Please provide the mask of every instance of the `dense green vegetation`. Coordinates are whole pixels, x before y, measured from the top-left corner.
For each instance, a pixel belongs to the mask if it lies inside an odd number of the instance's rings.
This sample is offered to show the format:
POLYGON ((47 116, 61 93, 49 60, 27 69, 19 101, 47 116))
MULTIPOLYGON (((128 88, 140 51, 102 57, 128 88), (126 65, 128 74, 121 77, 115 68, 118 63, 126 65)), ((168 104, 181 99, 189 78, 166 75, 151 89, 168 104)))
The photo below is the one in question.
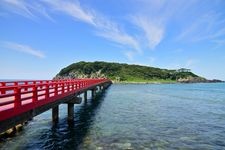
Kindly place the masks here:
POLYGON ((110 79, 114 81, 125 82, 175 82, 179 79, 190 78, 197 78, 199 77, 191 72, 178 72, 175 70, 162 69, 158 68, 143 66, 137 65, 133 65, 116 63, 102 62, 98 61, 94 62, 86 62, 82 61, 80 62, 74 63, 64 68, 60 71, 56 77, 57 78, 88 78, 105 77, 110 79))

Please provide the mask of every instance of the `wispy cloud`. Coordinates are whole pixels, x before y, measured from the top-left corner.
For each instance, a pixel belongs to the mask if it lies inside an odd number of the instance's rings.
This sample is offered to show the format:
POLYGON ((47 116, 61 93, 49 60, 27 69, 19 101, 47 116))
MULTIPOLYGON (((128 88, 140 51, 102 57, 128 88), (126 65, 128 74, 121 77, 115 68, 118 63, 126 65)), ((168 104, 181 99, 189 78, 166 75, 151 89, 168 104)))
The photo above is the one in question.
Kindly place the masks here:
POLYGON ((96 33, 97 35, 105 38, 109 40, 123 45, 133 49, 137 51, 139 53, 141 53, 141 48, 140 50, 139 42, 132 36, 127 33, 117 24, 116 23, 106 19, 101 19, 96 21, 96 29, 97 29, 96 33))
POLYGON ((49 20, 53 22, 55 22, 55 21, 51 16, 49 12, 47 10, 49 9, 47 8, 43 5, 42 4, 35 1, 32 1, 34 2, 29 5, 29 6, 32 10, 33 14, 35 11, 38 15, 43 16, 49 20))
POLYGON ((3 0, 3 2, 0 2, 4 4, 8 10, 26 17, 33 19, 37 18, 36 14, 42 15, 51 20, 53 20, 50 15, 50 13, 59 12, 60 12, 65 15, 67 15, 71 17, 77 21, 80 21, 88 24, 92 26, 96 35, 104 38, 108 40, 129 48, 132 49, 138 53, 142 53, 138 40, 133 36, 129 35, 118 23, 109 19, 100 13, 97 12, 90 8, 86 8, 80 5, 79 1, 63 0, 41 0, 37 2, 33 2, 29 3, 27 1, 23 0, 3 0))
POLYGON ((48 19, 52 21, 54 21, 53 19, 48 13, 45 7, 40 3, 36 1, 28 1, 30 2, 23 0, 2 0, 0 3, 3 7, 5 9, 9 12, 17 14, 23 16, 32 20, 37 20, 38 16, 43 16, 48 19))
POLYGON ((127 33, 126 32, 118 23, 109 19, 103 15, 90 8, 86 8, 80 5, 79 1, 65 0, 43 0, 30 2, 28 3, 27 1, 23 0, 4 0, 0 3, 4 4, 6 8, 10 11, 32 19, 36 19, 37 15, 35 14, 41 15, 49 19, 49 20, 53 20, 49 13, 60 12, 66 15, 70 16, 76 20, 79 21, 86 23, 92 26, 95 30, 96 35, 104 38, 111 41, 133 49, 139 52, 140 53, 141 52, 140 48, 139 43, 135 38, 127 33))
POLYGON ((163 25, 159 22, 147 18, 142 16, 137 16, 133 17, 134 22, 138 27, 144 31, 144 34, 147 40, 147 46, 151 49, 153 49, 162 41, 164 34, 165 29, 164 29, 163 25))
POLYGON ((59 11, 72 17, 77 20, 87 23, 91 25, 95 28, 95 32, 97 36, 100 36, 106 38, 106 39, 125 46, 128 46, 140 52, 140 49, 138 41, 132 36, 127 33, 115 22, 107 18, 101 14, 91 9, 86 9, 80 5, 81 4, 77 1, 61 1, 59 0, 55 1, 47 0, 43 0, 43 2, 46 2, 53 10, 58 11, 59 11))
POLYGON ((26 17, 30 18, 34 17, 32 13, 29 9, 29 4, 22 0, 2 0, 1 5, 3 5, 12 12, 23 16, 26 17))
POLYGON ((55 11, 59 11, 67 15, 71 16, 75 19, 81 21, 94 25, 95 25, 95 21, 94 23, 95 18, 95 14, 93 12, 83 9, 78 1, 58 0, 53 0, 55 1, 49 0, 42 0, 42 2, 46 3, 48 5, 55 11))
POLYGON ((212 11, 201 15, 200 17, 196 17, 196 20, 192 21, 192 23, 187 25, 187 26, 176 38, 176 40, 180 40, 178 41, 184 40, 193 42, 197 42, 205 40, 209 40, 213 41, 225 36, 225 20, 222 20, 220 16, 221 15, 220 13, 216 13, 212 11))
POLYGON ((143 43, 147 43, 147 47, 153 50, 154 49, 162 42, 165 37, 167 31, 167 27, 170 22, 175 18, 179 16, 179 13, 181 13, 188 9, 190 7, 196 2, 192 1, 185 1, 179 0, 181 1, 173 0, 168 1, 166 0, 157 0, 159 1, 152 0, 145 0, 139 1, 137 0, 136 3, 138 2, 141 7, 138 12, 130 16, 132 21, 144 34, 145 39, 141 42, 143 43))
MULTIPOLYGON (((191 8, 193 6, 197 6, 198 0, 192 0, 188 1, 182 0, 179 1, 175 0, 161 0, 157 1, 153 0, 135 0, 131 2, 138 3, 136 11, 131 11, 120 18, 124 19, 124 17, 129 16, 124 20, 122 22, 115 19, 116 17, 112 19, 93 9, 84 5, 77 0, 39 0, 35 1, 17 0, 1 0, 0 4, 5 6, 1 8, 7 9, 9 13, 12 12, 31 19, 35 19, 43 16, 48 19, 54 21, 53 16, 58 14, 70 16, 72 18, 76 21, 85 23, 92 27, 95 35, 117 44, 121 46, 121 49, 129 49, 129 51, 124 54, 129 60, 133 59, 137 55, 142 55, 144 50, 149 49, 154 50, 167 37, 168 33, 167 29, 170 24, 177 26, 177 22, 185 20, 185 17, 189 17, 189 9, 191 9, 191 13, 195 14, 196 10, 191 8), (133 21, 126 21, 127 18, 133 21), (176 23, 173 22, 175 19, 176 23)), ((190 20, 185 26, 182 22, 178 26, 183 30, 177 37, 178 41, 186 40, 199 41, 209 39, 215 41, 219 39, 223 41, 225 34, 225 20, 221 20, 220 14, 212 12, 206 13, 204 11, 196 15, 196 20, 190 20)), ((172 30, 177 34, 177 30, 173 26, 172 30)), ((174 32, 172 36, 168 36, 174 39, 174 32)))
POLYGON ((1 42, 1 46, 10 50, 12 50, 25 53, 31 55, 35 56, 39 58, 44 58, 46 57, 43 52, 42 52, 31 47, 30 46, 16 43, 10 42, 6 41, 8 42, 3 41, 5 42, 1 42))

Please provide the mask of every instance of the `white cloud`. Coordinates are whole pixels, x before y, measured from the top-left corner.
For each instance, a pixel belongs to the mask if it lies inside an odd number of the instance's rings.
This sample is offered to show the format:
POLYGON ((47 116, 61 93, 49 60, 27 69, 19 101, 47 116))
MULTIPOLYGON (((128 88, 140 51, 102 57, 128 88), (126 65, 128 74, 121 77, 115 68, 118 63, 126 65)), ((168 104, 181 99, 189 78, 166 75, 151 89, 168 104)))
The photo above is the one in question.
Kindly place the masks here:
POLYGON ((21 52, 35 56, 39 58, 45 58, 45 55, 43 54, 44 53, 31 47, 27 45, 17 44, 19 43, 7 42, 0 42, 2 43, 2 47, 12 50, 16 51, 21 52))
POLYGON ((82 7, 78 1, 64 0, 44 0, 29 2, 22 0, 5 0, 2 2, 5 6, 6 5, 8 10, 32 19, 36 19, 38 17, 34 14, 37 14, 42 15, 50 20, 54 21, 49 14, 51 13, 55 13, 60 12, 66 15, 70 16, 76 20, 79 21, 86 23, 90 25, 94 28, 96 35, 104 38, 108 40, 119 44, 123 46, 128 47, 134 50, 139 53, 142 53, 138 40, 134 37, 125 32, 125 31, 120 25, 113 21, 103 16, 102 14, 98 13, 91 9, 82 7))
POLYGON ((164 30, 165 30, 163 26, 160 22, 154 21, 151 19, 146 18, 146 17, 141 16, 132 17, 134 18, 134 23, 140 28, 144 31, 145 36, 147 40, 147 45, 150 49, 154 49, 162 40, 164 35, 164 30))
MULTIPOLYGON (((157 1, 153 0, 148 0, 132 1, 136 3, 141 2, 136 6, 138 7, 137 11, 132 11, 134 12, 124 16, 131 16, 132 23, 128 22, 132 29, 132 34, 130 34, 130 27, 127 27, 127 24, 119 22, 115 22, 118 20, 113 20, 96 11, 89 7, 86 7, 77 0, 40 0, 36 1, 16 0, 2 0, 0 4, 5 5, 1 8, 7 9, 9 12, 13 12, 24 16, 33 19, 43 16, 48 19, 54 21, 51 16, 58 13, 72 17, 73 19, 90 25, 93 29, 96 35, 118 44, 123 48, 129 48, 132 52, 125 54, 128 59, 132 59, 135 55, 142 54, 142 49, 156 49, 158 45, 162 42, 166 35, 167 24, 174 23, 173 20, 179 21, 187 17, 188 17, 187 10, 191 10, 192 15, 197 10, 193 9, 189 9, 195 4, 199 2, 194 0, 188 1, 183 0, 179 1, 173 0, 169 1, 165 0, 161 0, 157 1)), ((181 40, 185 39, 189 39, 197 41, 199 40, 210 39, 215 40, 225 35, 225 28, 223 27, 225 20, 221 20, 218 14, 211 13, 205 14, 201 17, 192 22, 188 28, 184 29, 177 39, 181 40), (219 27, 214 31, 214 26, 219 27), (201 28, 204 24, 205 28, 201 28)))
POLYGON ((118 24, 117 24, 105 19, 106 20, 102 20, 99 22, 97 22, 97 30, 96 34, 99 36, 103 37, 109 40, 123 45, 133 49, 140 53, 142 52, 139 46, 139 44, 137 40, 133 37, 128 34, 119 27, 118 24))
POLYGON ((139 3, 138 7, 139 11, 136 13, 132 15, 131 19, 136 26, 141 30, 143 31, 145 39, 141 42, 143 43, 147 43, 147 45, 144 45, 151 49, 155 49, 163 40, 165 38, 167 25, 171 22, 172 23, 175 18, 179 17, 183 18, 185 16, 180 16, 181 12, 185 12, 195 3, 197 2, 193 1, 185 1, 179 0, 181 1, 173 0, 168 1, 166 0, 137 0, 136 3, 138 2, 139 3))
POLYGON ((27 1, 23 0, 2 0, 0 3, 3 7, 5 9, 9 12, 17 14, 36 21, 38 18, 38 16, 43 16, 48 19, 52 21, 54 21, 52 17, 51 17, 47 11, 47 10, 40 2, 36 1, 29 1, 29 4, 27 1))
POLYGON ((42 0, 43 2, 47 4, 55 11, 59 11, 73 17, 74 19, 82 21, 90 24, 95 25, 94 18, 95 20, 95 14, 90 11, 88 11, 82 8, 79 3, 78 1, 58 0, 53 0, 55 1, 49 0, 42 0))
POLYGON ((34 3, 29 4, 30 9, 32 10, 34 16, 34 12, 38 13, 40 16, 43 16, 53 22, 55 22, 55 20, 51 17, 49 12, 47 10, 49 9, 39 3, 35 1, 32 2, 34 3))
POLYGON ((191 24, 187 24, 187 26, 176 38, 176 40, 182 41, 180 40, 185 40, 193 42, 196 42, 205 40, 209 40, 213 41, 217 40, 217 39, 225 36, 225 20, 221 20, 221 14, 211 11, 211 12, 206 13, 202 14, 198 17, 196 17, 196 20, 191 21, 191 24))
POLYGON ((0 3, 6 7, 11 11, 20 15, 24 15, 23 16, 31 18, 34 17, 32 13, 29 9, 29 7, 28 3, 24 2, 26 1, 20 0, 4 0, 1 2, 0 3))
POLYGON ((98 13, 93 10, 89 9, 85 9, 76 1, 62 1, 58 0, 54 1, 48 0, 43 0, 43 2, 45 2, 49 5, 50 5, 53 10, 58 11, 59 11, 72 17, 83 22, 85 22, 93 26, 96 30, 96 34, 109 40, 125 46, 128 46, 140 52, 139 44, 137 40, 132 36, 126 33, 117 23, 112 21, 105 17, 101 14, 98 13))

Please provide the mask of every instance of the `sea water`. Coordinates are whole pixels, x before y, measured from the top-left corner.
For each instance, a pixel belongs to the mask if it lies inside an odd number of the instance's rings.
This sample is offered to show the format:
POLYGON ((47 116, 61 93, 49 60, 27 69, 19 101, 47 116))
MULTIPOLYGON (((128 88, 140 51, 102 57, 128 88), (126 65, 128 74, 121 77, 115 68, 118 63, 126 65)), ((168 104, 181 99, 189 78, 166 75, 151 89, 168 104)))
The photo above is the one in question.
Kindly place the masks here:
POLYGON ((73 123, 67 124, 67 105, 60 105, 60 117, 58 125, 52 125, 51 118, 51 111, 48 111, 36 117, 25 126, 23 131, 8 139, 1 139, 0 149, 7 149, 11 150, 16 149, 70 149, 96 149, 101 150, 116 149, 144 149, 142 150, 154 149, 225 149, 225 83, 215 83, 208 84, 204 83, 200 84, 113 84, 110 88, 93 100, 89 99, 87 103, 76 105, 75 110, 75 118, 73 123))

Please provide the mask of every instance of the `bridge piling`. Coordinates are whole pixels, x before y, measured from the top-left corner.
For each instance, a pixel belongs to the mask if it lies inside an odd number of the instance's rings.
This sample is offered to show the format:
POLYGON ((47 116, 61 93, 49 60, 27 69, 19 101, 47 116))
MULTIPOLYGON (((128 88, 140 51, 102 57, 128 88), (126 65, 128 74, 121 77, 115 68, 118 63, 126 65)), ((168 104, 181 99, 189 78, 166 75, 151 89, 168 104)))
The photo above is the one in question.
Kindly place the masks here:
POLYGON ((96 95, 96 89, 92 89, 91 91, 91 95, 92 99, 94 99, 96 95))
POLYGON ((84 94, 84 101, 86 104, 87 100, 87 91, 85 91, 84 94))
POLYGON ((76 97, 74 97, 69 101, 65 103, 68 105, 68 111, 67 109, 68 113, 68 120, 67 118, 68 122, 73 122, 74 118, 74 104, 80 104, 82 102, 82 98, 80 97, 74 96, 76 97))
POLYGON ((74 104, 72 103, 68 103, 68 122, 72 122, 74 119, 74 104))
POLYGON ((58 105, 52 108, 52 120, 53 124, 57 123, 59 118, 59 105, 58 105))

